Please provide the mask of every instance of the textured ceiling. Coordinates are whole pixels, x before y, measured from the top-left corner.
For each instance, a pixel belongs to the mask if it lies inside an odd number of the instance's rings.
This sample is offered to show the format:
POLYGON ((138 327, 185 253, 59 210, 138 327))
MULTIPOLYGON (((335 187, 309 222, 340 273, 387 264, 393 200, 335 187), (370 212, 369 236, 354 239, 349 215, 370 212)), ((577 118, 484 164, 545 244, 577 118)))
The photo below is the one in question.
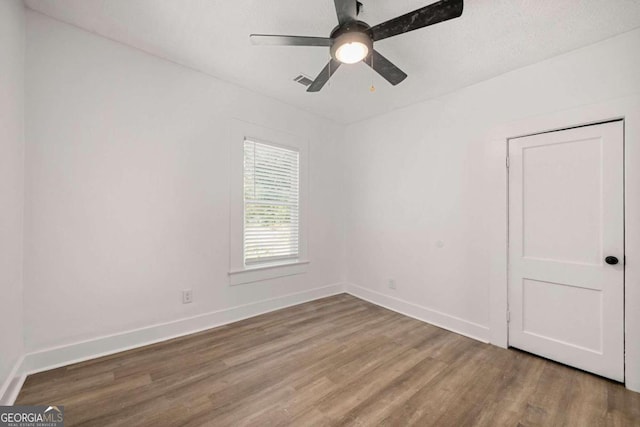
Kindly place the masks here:
MULTIPOLYGON (((463 17, 375 43, 377 49, 410 76, 398 86, 392 87, 363 64, 343 65, 320 93, 310 94, 292 79, 301 73, 315 77, 329 59, 328 47, 252 47, 248 37, 252 33, 262 33, 327 36, 337 23, 332 0, 226 0, 25 0, 28 7, 63 21, 261 93, 342 123, 350 123, 443 94, 492 77, 636 28, 640 26, 640 0, 466 0, 463 17), (377 89, 373 94, 369 90, 372 80, 377 89)), ((365 4, 360 19, 372 25, 424 6, 434 0, 360 0, 365 4)))

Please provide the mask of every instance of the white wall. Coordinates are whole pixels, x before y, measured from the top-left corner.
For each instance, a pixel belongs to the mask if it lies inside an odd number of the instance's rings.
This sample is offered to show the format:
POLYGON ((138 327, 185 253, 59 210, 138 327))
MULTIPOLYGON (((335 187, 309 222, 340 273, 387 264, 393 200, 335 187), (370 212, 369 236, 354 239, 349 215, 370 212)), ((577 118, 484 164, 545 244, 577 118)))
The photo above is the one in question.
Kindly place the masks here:
MULTIPOLYGON (((291 294, 347 280, 353 293, 484 340, 491 339, 489 293, 494 274, 495 238, 496 180, 505 169, 495 162, 495 147, 489 137, 510 122, 640 93, 640 29, 444 96, 343 128, 288 106, 29 11, 27 21, 26 117, 27 125, 25 232, 25 342, 31 352, 291 294), (229 215, 229 118, 238 118, 310 139, 310 270, 307 274, 234 287, 228 287, 229 215), (180 304, 180 289, 193 288, 195 300, 190 306, 180 304), (397 290, 387 288, 389 278, 395 279, 397 290), (346 202, 346 218, 339 205, 346 202)), ((640 289, 640 282, 630 279, 626 285, 640 289)))
POLYGON ((25 15, 23 3, 18 0, 5 0, 0 3, 0 397, 2 399, 3 389, 23 351, 22 322, 23 314, 22 310, 23 194, 24 159, 24 93, 25 15))
POLYGON ((289 106, 35 13, 27 12, 27 124, 25 234, 25 343, 30 352, 211 312, 340 282, 341 221, 339 179, 333 164, 340 149, 343 128, 289 106), (229 126, 233 117, 309 139, 309 258, 311 262, 307 274, 230 287, 228 283, 229 259, 229 126), (181 289, 193 288, 194 303, 182 305, 181 289))
MULTIPOLYGON (((346 227, 347 280, 356 293, 387 304, 415 309, 416 315, 434 319, 445 326, 487 341, 491 338, 489 298, 496 228, 491 216, 505 207, 505 200, 496 200, 496 177, 506 179, 504 164, 505 145, 497 163, 488 160, 496 155, 491 138, 505 123, 640 93, 640 29, 498 77, 442 97, 349 126, 346 132, 346 181, 348 208, 346 227), (395 278, 397 289, 392 291, 387 285, 387 278, 395 278)), ((627 280, 626 286, 640 290, 640 276, 627 280)), ((627 159, 627 167, 640 170, 640 159, 627 159)), ((626 219, 640 226, 637 215, 626 219)), ((640 141, 626 141, 627 144, 640 144, 640 141)), ((627 310, 634 306, 627 300, 627 310)))

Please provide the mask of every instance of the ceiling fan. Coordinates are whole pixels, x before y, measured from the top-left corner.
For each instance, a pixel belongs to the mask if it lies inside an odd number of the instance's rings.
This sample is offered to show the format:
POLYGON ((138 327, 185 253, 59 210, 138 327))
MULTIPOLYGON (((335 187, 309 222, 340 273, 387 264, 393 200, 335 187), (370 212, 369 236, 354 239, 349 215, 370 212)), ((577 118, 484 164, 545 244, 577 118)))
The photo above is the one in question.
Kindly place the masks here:
POLYGON ((354 64, 358 62, 364 62, 394 86, 406 79, 407 75, 373 48, 374 42, 435 24, 461 16, 463 11, 463 0, 442 0, 372 27, 357 19, 362 4, 356 0, 334 0, 339 25, 333 29, 328 38, 320 37, 253 34, 249 36, 253 44, 262 45, 291 46, 314 46, 330 48, 331 58, 329 62, 307 89, 308 92, 319 92, 341 64, 354 64))

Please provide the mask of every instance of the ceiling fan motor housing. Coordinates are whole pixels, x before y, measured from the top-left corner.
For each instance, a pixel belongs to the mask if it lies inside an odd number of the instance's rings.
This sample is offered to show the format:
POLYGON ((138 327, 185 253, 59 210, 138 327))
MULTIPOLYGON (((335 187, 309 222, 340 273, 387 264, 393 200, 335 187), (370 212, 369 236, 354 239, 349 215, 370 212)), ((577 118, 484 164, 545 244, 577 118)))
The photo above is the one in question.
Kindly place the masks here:
POLYGON ((373 40, 368 31, 370 27, 369 25, 361 21, 353 21, 337 27, 333 30, 330 36, 334 41, 330 49, 331 56, 336 60, 338 60, 336 53, 341 46, 347 43, 353 43, 355 42, 364 44, 368 49, 369 53, 373 52, 373 40))

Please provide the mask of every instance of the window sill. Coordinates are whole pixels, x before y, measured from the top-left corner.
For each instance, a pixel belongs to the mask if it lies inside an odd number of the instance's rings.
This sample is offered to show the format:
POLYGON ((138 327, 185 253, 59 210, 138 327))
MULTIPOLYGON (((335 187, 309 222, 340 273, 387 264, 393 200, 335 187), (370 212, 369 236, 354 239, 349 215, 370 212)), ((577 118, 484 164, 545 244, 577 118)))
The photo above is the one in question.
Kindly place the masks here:
POLYGON ((229 282, 231 286, 261 281, 275 278, 288 276, 306 273, 310 261, 306 260, 302 260, 292 262, 277 264, 260 265, 246 268, 241 270, 229 271, 229 282))

